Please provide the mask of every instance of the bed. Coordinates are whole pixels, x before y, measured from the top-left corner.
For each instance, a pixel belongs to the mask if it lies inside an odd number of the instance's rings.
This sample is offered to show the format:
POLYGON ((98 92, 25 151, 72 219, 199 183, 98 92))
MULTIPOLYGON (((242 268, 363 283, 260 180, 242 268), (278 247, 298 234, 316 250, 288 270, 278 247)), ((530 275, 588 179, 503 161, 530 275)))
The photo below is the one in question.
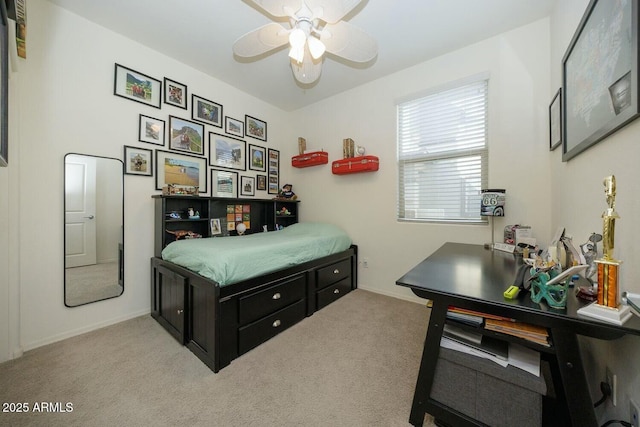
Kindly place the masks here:
POLYGON ((169 332, 216 373, 233 360, 336 300, 357 287, 357 248, 346 233, 335 225, 316 223, 297 223, 278 231, 238 236, 183 240, 175 241, 164 248, 160 257, 151 258, 151 315, 169 332))

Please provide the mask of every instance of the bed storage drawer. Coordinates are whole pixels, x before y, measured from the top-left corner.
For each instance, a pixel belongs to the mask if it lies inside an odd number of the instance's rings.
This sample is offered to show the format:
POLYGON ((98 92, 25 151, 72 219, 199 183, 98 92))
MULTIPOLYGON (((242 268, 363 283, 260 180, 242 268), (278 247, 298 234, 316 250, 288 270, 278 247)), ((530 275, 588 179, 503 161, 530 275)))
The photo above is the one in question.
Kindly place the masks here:
POLYGON ((306 304, 304 300, 301 300, 264 318, 239 329, 239 354, 243 354, 305 318, 306 314, 306 304))
POLYGON ((351 291, 351 279, 352 278, 348 277, 323 289, 317 292, 317 309, 319 310, 329 304, 333 302, 347 293, 351 291))
POLYGON ((276 285, 251 295, 239 298, 239 322, 241 326, 250 323, 291 304, 292 303, 305 298, 306 288, 306 282, 304 274, 286 280, 276 285))
POLYGON ((317 270, 317 276, 316 285, 317 289, 321 289, 334 283, 350 276, 351 272, 351 259, 347 259, 335 263, 317 270))

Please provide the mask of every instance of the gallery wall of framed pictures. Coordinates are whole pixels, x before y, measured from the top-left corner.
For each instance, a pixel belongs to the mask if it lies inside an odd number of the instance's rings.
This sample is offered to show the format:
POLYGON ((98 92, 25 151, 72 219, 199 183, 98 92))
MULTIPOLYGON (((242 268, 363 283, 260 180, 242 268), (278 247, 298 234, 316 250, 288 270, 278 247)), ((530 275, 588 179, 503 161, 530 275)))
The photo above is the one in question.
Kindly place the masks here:
POLYGON ((199 193, 210 193, 212 197, 265 197, 279 192, 279 151, 267 147, 267 122, 248 114, 237 114, 245 120, 225 115, 223 104, 212 100, 210 95, 195 91, 179 78, 155 77, 116 62, 114 74, 114 95, 125 99, 158 109, 155 113, 144 110, 139 111, 137 136, 132 132, 131 142, 123 146, 125 173, 129 175, 155 177, 155 190, 162 190, 168 187, 199 193), (252 143, 255 139, 260 145, 252 143))

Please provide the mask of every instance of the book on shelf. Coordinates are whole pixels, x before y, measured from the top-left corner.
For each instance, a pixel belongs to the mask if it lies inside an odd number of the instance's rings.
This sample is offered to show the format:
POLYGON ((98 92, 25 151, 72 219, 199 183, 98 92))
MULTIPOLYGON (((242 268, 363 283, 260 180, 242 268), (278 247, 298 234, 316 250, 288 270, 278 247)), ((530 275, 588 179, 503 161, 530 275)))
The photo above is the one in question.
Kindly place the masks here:
POLYGON ((485 319, 492 319, 510 321, 515 321, 515 320, 507 317, 496 315, 471 310, 453 306, 449 306, 447 310, 454 313, 470 315, 472 316, 481 317, 485 319))
POLYGON ((509 346, 508 342, 480 334, 466 331, 451 325, 445 325, 443 331, 443 337, 492 356, 502 360, 508 360, 509 350, 509 346))
POLYGON ((472 326, 479 327, 477 326, 482 326, 484 322, 484 318, 479 316, 469 314, 459 313, 448 310, 446 316, 447 319, 452 320, 472 326))
POLYGON ((549 335, 547 329, 543 327, 522 322, 491 319, 486 319, 484 329, 525 339, 539 344, 545 346, 550 346, 548 339, 549 335))

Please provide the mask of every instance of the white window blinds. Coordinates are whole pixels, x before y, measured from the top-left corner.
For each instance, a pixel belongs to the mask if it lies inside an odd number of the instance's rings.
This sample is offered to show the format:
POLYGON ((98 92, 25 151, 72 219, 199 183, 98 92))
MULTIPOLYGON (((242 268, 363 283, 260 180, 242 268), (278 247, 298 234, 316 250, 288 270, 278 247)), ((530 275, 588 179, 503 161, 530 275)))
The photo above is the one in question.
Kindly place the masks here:
POLYGON ((480 216, 480 190, 487 187, 487 118, 488 80, 483 80, 398 104, 398 163, 399 169, 398 220, 411 220, 469 222, 481 222, 486 220, 480 216))

